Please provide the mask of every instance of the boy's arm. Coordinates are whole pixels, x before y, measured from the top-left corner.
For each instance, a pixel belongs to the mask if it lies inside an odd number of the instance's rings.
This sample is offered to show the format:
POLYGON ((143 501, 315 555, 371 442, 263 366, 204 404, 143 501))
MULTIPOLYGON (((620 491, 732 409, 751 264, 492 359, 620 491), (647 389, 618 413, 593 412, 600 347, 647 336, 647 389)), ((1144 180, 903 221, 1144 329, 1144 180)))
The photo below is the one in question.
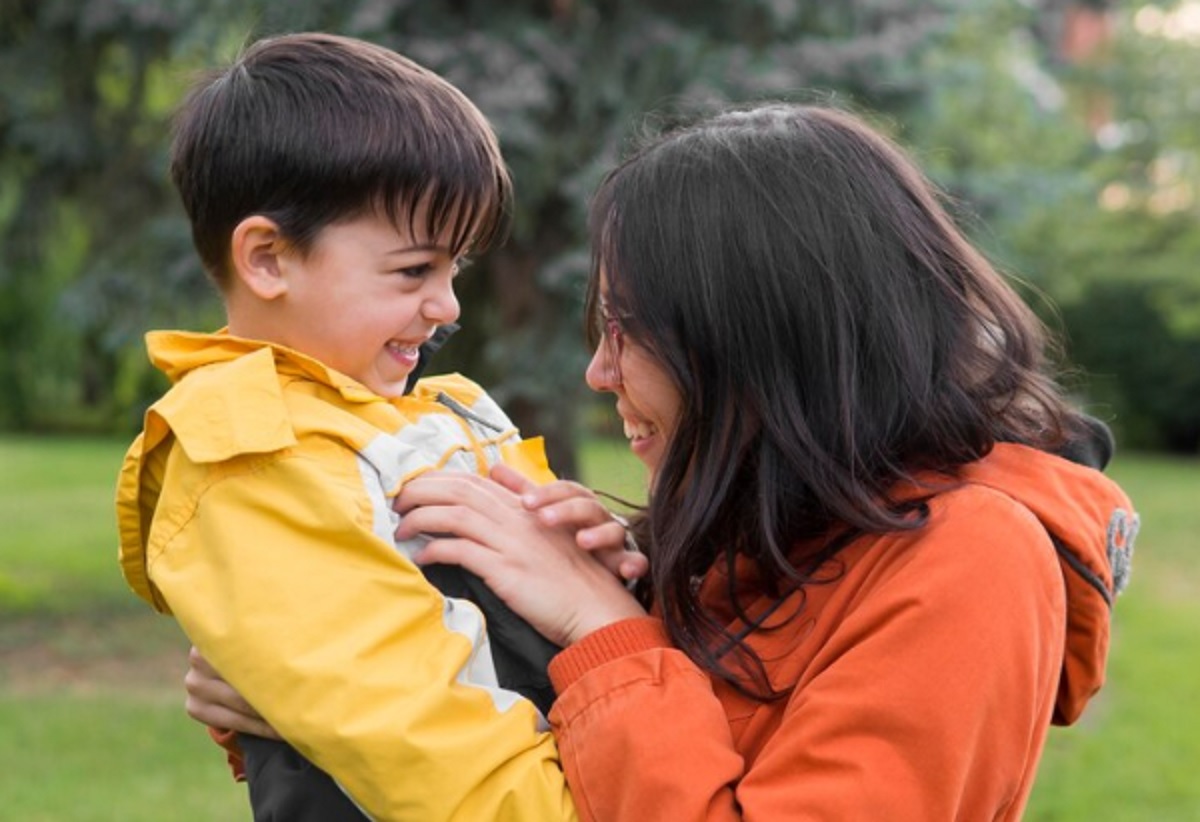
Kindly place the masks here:
POLYGON ((297 456, 263 461, 246 472, 209 486, 192 516, 151 551, 149 573, 197 648, 291 744, 333 777, 375 818, 483 819, 575 817, 551 735, 537 730, 537 716, 531 704, 486 684, 488 667, 477 652, 482 623, 475 608, 442 599, 408 560, 370 531, 361 486, 330 480, 326 463, 297 456))

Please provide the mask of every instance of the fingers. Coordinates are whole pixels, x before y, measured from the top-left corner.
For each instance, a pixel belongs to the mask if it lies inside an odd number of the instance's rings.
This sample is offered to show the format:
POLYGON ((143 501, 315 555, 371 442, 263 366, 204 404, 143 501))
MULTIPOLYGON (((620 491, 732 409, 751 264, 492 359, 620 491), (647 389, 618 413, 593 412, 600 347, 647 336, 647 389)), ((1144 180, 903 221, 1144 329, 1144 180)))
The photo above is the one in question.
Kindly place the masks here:
POLYGON ((185 709, 189 717, 200 723, 213 728, 232 730, 266 738, 278 740, 282 739, 274 729, 262 719, 258 719, 236 712, 217 704, 197 699, 189 694, 185 702, 185 709))
POLYGON ((211 703, 214 708, 231 710, 257 717, 257 713, 234 688, 225 681, 193 647, 189 655, 190 666, 185 675, 184 682, 189 701, 193 701, 198 704, 211 703))
POLYGON ((593 554, 614 574, 627 581, 639 579, 649 572, 649 563, 647 557, 638 551, 629 549, 630 544, 625 525, 619 520, 611 519, 599 525, 577 531, 575 537, 578 547, 593 554))
POLYGON ((436 564, 459 565, 482 579, 491 586, 490 581, 503 559, 500 555, 479 544, 469 540, 451 537, 444 537, 430 540, 413 558, 420 565, 436 564))
POLYGON ((195 672, 209 678, 220 679, 220 676, 198 649, 194 645, 189 648, 188 658, 189 666, 189 674, 195 672))
POLYGON ((430 472, 415 478, 406 483, 393 502, 393 508, 402 515, 419 506, 460 505, 481 511, 496 510, 502 507, 521 509, 521 502, 518 495, 504 486, 487 478, 468 473, 448 472, 430 472))
POLYGON ((402 541, 421 535, 436 535, 451 534, 469 539, 487 543, 490 537, 495 537, 498 530, 505 529, 505 519, 484 513, 467 506, 454 504, 448 505, 422 504, 403 513, 401 521, 395 532, 395 538, 402 541))
POLYGON ((519 495, 534 491, 538 488, 537 484, 528 479, 521 473, 509 466, 502 463, 498 463, 492 467, 489 477, 496 482, 510 491, 519 495))
POLYGON ((455 533, 465 535, 464 528, 471 525, 470 535, 496 528, 497 512, 503 509, 520 509, 519 499, 511 492, 487 479, 464 473, 428 473, 407 482, 393 502, 393 507, 401 516, 401 521, 395 532, 395 539, 406 540, 421 534, 455 533))
POLYGON ((541 486, 534 486, 521 494, 521 502, 527 510, 536 512, 539 521, 548 526, 563 526, 579 532, 579 547, 589 550, 608 546, 619 547, 624 543, 624 528, 617 518, 601 503, 592 490, 575 482, 567 481, 557 481, 541 486))
POLYGON ((520 492, 522 504, 529 510, 534 510, 570 499, 585 499, 600 505, 594 492, 590 489, 578 483, 566 480, 559 480, 542 485, 535 485, 531 483, 527 488, 520 492))
POLYGON ((617 550, 623 550, 626 546, 626 530, 623 525, 609 516, 599 524, 581 528, 576 535, 576 542, 581 549, 592 551, 608 549, 617 550))
POLYGON ((530 514, 539 526, 565 534, 580 549, 593 555, 609 572, 626 580, 638 579, 649 571, 646 557, 626 550, 626 524, 607 509, 590 489, 575 482, 557 481, 538 487, 507 466, 497 465, 492 468, 490 479, 468 474, 431 472, 409 481, 396 499, 394 507, 403 517, 394 537, 403 541, 419 535, 442 535, 433 551, 428 546, 415 557, 421 564, 458 564, 486 579, 496 568, 497 558, 486 555, 499 552, 510 558, 518 554, 502 545, 515 539, 519 543, 532 537, 530 514))
POLYGON ((618 573, 624 580, 637 580, 645 576, 649 570, 649 560, 645 555, 637 552, 630 551, 625 553, 618 564, 618 573))
POLYGON ((189 651, 189 667, 184 678, 186 694, 185 709, 189 717, 210 727, 234 730, 274 739, 280 738, 251 705, 230 685, 226 682, 194 646, 189 651))

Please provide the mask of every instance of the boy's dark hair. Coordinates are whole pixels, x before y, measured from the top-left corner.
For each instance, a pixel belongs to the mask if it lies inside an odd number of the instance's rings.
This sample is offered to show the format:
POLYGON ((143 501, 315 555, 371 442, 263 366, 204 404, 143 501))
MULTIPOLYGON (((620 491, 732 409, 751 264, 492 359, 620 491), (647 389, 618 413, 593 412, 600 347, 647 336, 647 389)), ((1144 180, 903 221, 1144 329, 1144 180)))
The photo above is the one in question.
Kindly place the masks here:
POLYGON ((170 173, 191 221, 194 242, 206 270, 220 289, 228 286, 231 233, 240 221, 256 213, 272 219, 297 251, 307 253, 322 227, 376 211, 396 223, 405 219, 415 236, 437 237, 449 226, 452 253, 484 248, 504 233, 512 186, 494 134, 485 118, 463 93, 441 77, 394 52, 357 39, 308 32, 254 42, 230 67, 210 74, 191 91, 175 116, 170 173), (424 206, 424 225, 415 225, 419 206, 424 206))

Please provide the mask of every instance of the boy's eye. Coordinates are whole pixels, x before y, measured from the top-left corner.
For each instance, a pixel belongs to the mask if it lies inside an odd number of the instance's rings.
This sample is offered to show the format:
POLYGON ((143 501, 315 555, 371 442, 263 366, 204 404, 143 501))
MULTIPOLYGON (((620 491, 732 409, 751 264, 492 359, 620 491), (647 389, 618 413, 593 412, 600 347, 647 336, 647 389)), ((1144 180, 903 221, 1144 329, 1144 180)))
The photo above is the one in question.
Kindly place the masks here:
POLYGON ((396 273, 406 277, 417 278, 421 278, 429 274, 433 269, 433 265, 426 263, 419 264, 395 269, 393 273, 396 273))

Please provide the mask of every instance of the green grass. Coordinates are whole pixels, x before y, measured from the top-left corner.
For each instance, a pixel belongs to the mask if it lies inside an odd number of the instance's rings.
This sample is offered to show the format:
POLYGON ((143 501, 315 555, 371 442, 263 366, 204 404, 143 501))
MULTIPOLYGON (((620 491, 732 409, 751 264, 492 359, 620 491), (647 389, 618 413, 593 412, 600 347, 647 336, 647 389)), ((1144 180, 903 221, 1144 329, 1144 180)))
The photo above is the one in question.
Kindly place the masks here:
POLYGON ((625 440, 607 439, 598 439, 586 442, 580 449, 580 463, 583 480, 589 487, 630 503, 644 503, 646 496, 646 475, 644 467, 631 453, 625 440))
POLYGON ((1200 809, 1200 782, 1195 775, 1200 753, 1200 571, 1192 556, 1200 529, 1200 461, 1149 457, 1119 457, 1111 471, 1133 499, 1143 523, 1137 540, 1130 588, 1116 601, 1107 685, 1076 727, 1052 730, 1027 818, 1033 821, 1102 819, 1106 822, 1196 820, 1200 809))
POLYGON ((161 822, 165 820, 230 820, 250 818, 244 787, 232 782, 217 750, 200 727, 183 716, 181 692, 161 687, 157 692, 135 691, 125 693, 104 689, 95 691, 55 690, 36 695, 0 693, 0 727, 4 728, 0 749, 0 793, 4 798, 4 818, 29 822, 161 822))
POLYGON ((248 818, 245 788, 232 782, 220 751, 183 711, 182 674, 186 667, 186 642, 172 621, 154 613, 130 592, 117 569, 113 489, 126 443, 107 439, 53 439, 0 437, 0 729, 0 816, 32 822, 151 822, 155 820, 223 820, 248 818))
MULTIPOLYGON (((230 782, 220 752, 182 711, 186 643, 170 620, 154 614, 125 588, 116 565, 112 488, 126 443, 110 440, 0 438, 0 794, 4 818, 77 822, 92 820, 223 820, 248 818, 243 787, 230 782)), ((1200 750, 1200 570, 1191 557, 1200 525, 1200 462, 1122 454, 1112 471, 1136 501, 1143 520, 1130 589, 1117 603, 1108 684, 1077 726, 1052 731, 1027 818, 1033 820, 1193 820, 1200 805, 1200 783, 1194 773, 1200 750)), ((588 484, 636 502, 644 497, 643 471, 622 442, 588 442, 581 461, 588 484)))
POLYGON ((120 575, 113 573, 116 553, 115 519, 112 502, 116 476, 124 453, 124 444, 114 440, 80 439, 7 438, 0 440, 0 578, 0 612, 76 612, 82 608, 133 606, 120 575))

